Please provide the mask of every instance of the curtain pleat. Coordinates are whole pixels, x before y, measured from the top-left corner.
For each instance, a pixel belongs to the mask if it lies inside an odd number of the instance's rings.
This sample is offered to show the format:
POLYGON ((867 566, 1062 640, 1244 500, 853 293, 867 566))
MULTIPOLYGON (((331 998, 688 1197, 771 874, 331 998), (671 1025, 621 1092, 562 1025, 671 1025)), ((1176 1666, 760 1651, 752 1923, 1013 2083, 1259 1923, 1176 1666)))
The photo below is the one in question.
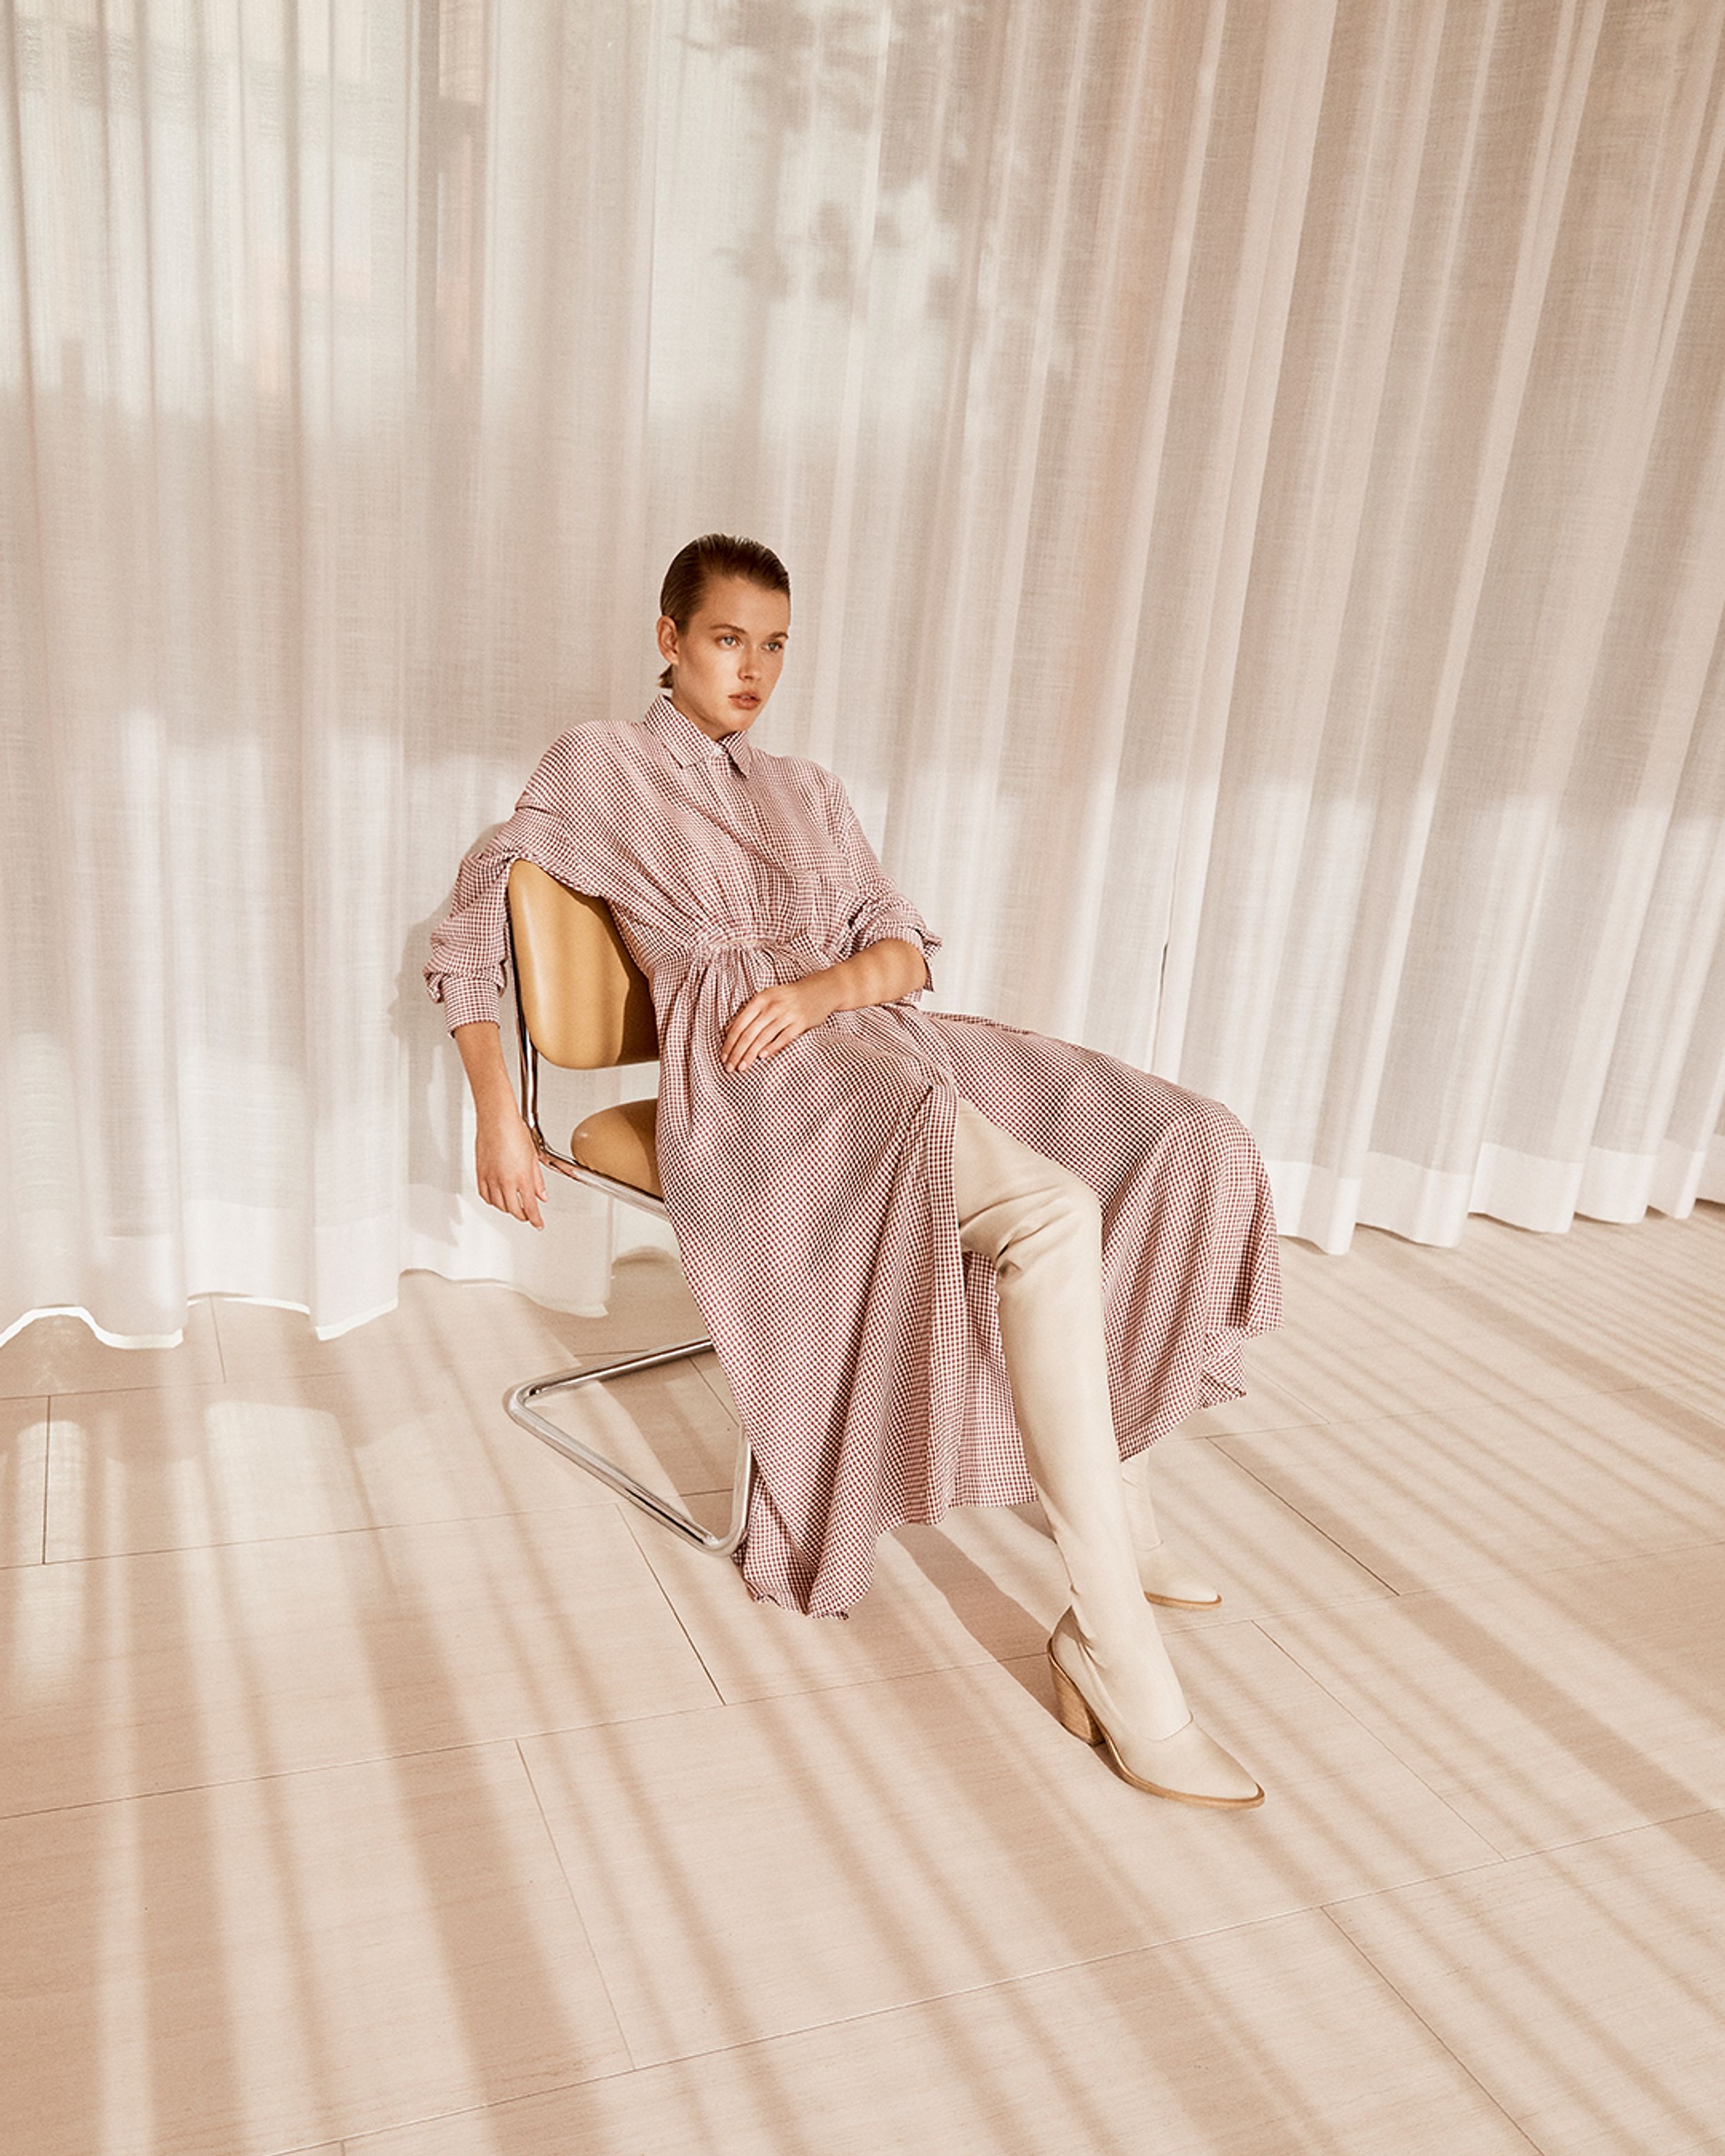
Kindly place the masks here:
MULTIPOLYGON (((1110 1050, 1235 1107, 1270 1161, 1282 1229, 1338 1252, 1360 1222, 1451 1244, 1472 1210, 1542 1230, 1725 1199, 1725 23, 1714 0, 1076 0, 1073 6, 778 0, 13 0, 0 17, 0 829, 6 1030, 0 1330, 45 1309, 79 1309, 110 1338, 172 1339, 192 1294, 216 1290, 303 1306, 331 1332, 391 1305, 403 1267, 513 1281, 561 1307, 598 1308, 618 1250, 667 1232, 565 1185, 539 1239, 478 1204, 461 1073, 418 973, 460 854, 506 812, 542 746, 566 724, 644 708, 662 566, 697 531, 745 530, 778 547, 793 575, 793 660, 760 737, 839 770, 888 865, 945 935, 936 999, 1110 1050)), ((651 1070, 561 1082, 562 1116, 650 1086, 651 1070)))

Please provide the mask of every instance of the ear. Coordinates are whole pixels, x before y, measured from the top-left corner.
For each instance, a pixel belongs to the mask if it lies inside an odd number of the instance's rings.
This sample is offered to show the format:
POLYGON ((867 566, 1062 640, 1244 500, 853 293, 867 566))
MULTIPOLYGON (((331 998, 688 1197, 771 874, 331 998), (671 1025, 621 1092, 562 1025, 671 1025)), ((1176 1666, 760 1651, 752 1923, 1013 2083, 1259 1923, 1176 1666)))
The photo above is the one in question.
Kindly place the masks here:
POLYGON ((669 663, 675 663, 678 656, 678 635, 675 623, 668 617, 661 615, 658 619, 656 629, 657 645, 660 656, 669 663))

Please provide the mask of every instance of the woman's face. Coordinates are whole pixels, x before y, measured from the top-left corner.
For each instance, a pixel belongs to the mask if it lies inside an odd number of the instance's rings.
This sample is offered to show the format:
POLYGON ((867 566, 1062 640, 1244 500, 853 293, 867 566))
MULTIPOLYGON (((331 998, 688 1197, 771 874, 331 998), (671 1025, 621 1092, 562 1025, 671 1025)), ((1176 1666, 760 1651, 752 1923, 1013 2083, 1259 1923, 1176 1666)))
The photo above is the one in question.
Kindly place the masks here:
POLYGON ((710 579, 698 609, 681 633, 668 617, 660 617, 656 629, 660 654, 675 669, 671 701, 700 730, 712 738, 748 729, 773 691, 783 662, 789 623, 789 603, 786 596, 742 578, 710 579))

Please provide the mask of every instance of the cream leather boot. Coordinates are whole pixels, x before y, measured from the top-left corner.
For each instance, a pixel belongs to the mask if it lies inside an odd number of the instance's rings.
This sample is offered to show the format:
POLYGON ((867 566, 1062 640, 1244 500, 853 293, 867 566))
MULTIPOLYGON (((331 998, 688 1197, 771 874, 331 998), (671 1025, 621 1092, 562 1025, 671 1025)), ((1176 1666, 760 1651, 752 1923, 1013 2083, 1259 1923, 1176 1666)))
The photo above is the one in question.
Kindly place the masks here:
POLYGON ((1124 1463, 1122 1472, 1128 1520, 1142 1590, 1147 1602, 1173 1608, 1208 1609, 1220 1606, 1221 1594, 1206 1578, 1164 1543, 1156 1518, 1149 1486, 1150 1460, 1155 1447, 1150 1445, 1124 1463))
POLYGON ((1047 1647, 1063 1726, 1101 1749, 1113 1769, 1132 1785, 1182 1802, 1241 1809, 1262 1804, 1264 1793, 1252 1775, 1195 1724, 1139 1582, 1109 1400, 1101 1308, 1100 1204, 1086 1183, 1013 1139, 961 1101, 953 1162, 962 1242, 993 1259, 999 1284, 1000 1329, 1027 1464, 1070 1579, 1073 1603, 1056 1625, 1047 1647))

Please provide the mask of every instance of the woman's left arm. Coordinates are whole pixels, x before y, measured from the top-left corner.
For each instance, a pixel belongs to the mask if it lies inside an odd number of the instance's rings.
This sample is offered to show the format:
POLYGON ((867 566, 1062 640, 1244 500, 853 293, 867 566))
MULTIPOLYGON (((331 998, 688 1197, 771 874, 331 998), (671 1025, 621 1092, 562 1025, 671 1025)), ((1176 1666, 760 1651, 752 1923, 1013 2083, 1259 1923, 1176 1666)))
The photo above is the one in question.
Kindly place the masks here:
POLYGON ((776 984, 749 998, 733 1016, 720 1046, 724 1067, 737 1071, 775 1053, 835 1012, 895 1002, 933 985, 927 955, 940 947, 940 939, 885 873, 836 775, 816 765, 810 767, 824 796, 823 810, 834 858, 835 878, 853 903, 848 926, 852 956, 794 983, 776 984))
POLYGON ((932 983, 922 947, 906 940, 890 937, 866 946, 850 957, 792 983, 777 983, 752 996, 735 1014, 721 1045, 721 1060, 726 1070, 741 1070, 775 1053, 835 1012, 894 1002, 932 983))

